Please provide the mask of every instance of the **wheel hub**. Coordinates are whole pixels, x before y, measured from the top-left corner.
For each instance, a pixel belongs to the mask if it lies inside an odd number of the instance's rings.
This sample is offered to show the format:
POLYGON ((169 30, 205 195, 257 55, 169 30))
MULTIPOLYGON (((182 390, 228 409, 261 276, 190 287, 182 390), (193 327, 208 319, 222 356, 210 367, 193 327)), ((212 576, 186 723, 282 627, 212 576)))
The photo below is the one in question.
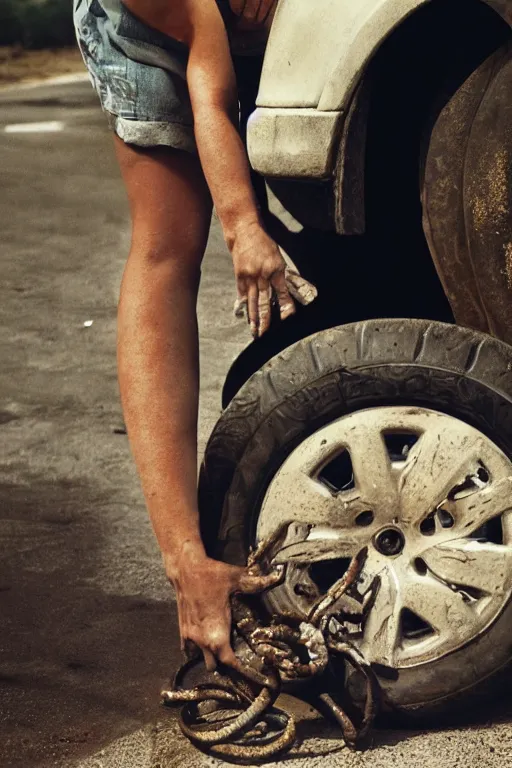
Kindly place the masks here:
MULTIPOLYGON (((265 539, 286 523, 289 531, 275 560, 287 564, 285 583, 267 594, 266 603, 273 613, 293 612, 306 617, 314 602, 343 575, 354 555, 367 546, 369 554, 357 585, 357 593, 343 598, 335 610, 347 619, 344 625, 348 636, 370 662, 389 668, 421 672, 422 668, 470 645, 490 628, 512 596, 512 463, 487 437, 458 419, 428 409, 400 407, 367 409, 342 418, 313 434, 292 452, 272 480, 262 505, 257 528, 257 540, 265 539), (353 616, 367 611, 364 622, 357 622, 353 616)), ((455 686, 454 680, 446 680, 446 686, 455 686)))
POLYGON ((375 547, 383 556, 392 557, 399 555, 403 550, 405 543, 404 537, 400 530, 392 528, 390 528, 383 531, 376 536, 374 542, 375 547))

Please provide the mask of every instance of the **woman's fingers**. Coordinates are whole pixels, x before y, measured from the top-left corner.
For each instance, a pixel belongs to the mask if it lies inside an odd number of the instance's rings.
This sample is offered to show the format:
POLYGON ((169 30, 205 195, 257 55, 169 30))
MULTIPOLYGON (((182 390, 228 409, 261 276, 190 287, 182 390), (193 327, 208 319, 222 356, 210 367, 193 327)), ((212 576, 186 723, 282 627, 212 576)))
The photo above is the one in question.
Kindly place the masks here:
POLYGON ((194 640, 189 639, 182 641, 182 650, 188 660, 196 659, 203 655, 206 668, 210 672, 215 670, 218 662, 231 666, 236 660, 234 652, 231 646, 231 641, 229 629, 231 621, 231 617, 226 616, 226 621, 225 626, 219 625, 205 628, 193 627, 190 633, 194 636, 194 640))
POLYGON ((295 313, 296 309, 295 301, 305 306, 312 302, 317 296, 318 292, 315 286, 307 281, 294 269, 287 267, 285 261, 279 255, 279 267, 273 264, 274 270, 261 268, 258 276, 256 269, 250 275, 249 270, 244 274, 240 272, 237 277, 238 298, 235 303, 234 311, 236 317, 242 317, 247 314, 253 337, 262 336, 270 327, 272 316, 272 303, 274 294, 278 305, 281 320, 285 320, 295 313))
POLYGON ((211 672, 215 671, 217 665, 217 661, 213 653, 208 649, 203 647, 203 653, 205 665, 208 672, 211 672))
POLYGON ((239 664, 236 656, 229 642, 224 648, 220 650, 217 657, 219 662, 221 662, 223 665, 236 668, 239 664))
POLYGON ((295 313, 295 303, 288 289, 284 270, 275 273, 271 280, 272 287, 275 292, 279 307, 281 320, 285 320, 286 319, 295 313))
POLYGON ((257 283, 251 281, 248 286, 247 294, 249 321, 252 334, 255 338, 258 334, 259 322, 259 293, 257 283))
POLYGON ((235 316, 243 317, 246 309, 253 338, 263 335, 270 328, 272 313, 272 292, 274 292, 279 306, 281 320, 284 320, 295 313, 295 303, 288 289, 284 272, 280 271, 273 276, 270 282, 263 278, 244 281, 243 285, 239 285, 238 297, 235 303, 235 316))
POLYGON ((269 329, 271 320, 271 293, 269 283, 263 279, 258 280, 258 335, 261 336, 269 329))
POLYGON ((283 566, 275 568, 272 573, 259 575, 250 573, 244 568, 239 578, 235 593, 250 595, 258 594, 275 586, 281 582, 283 577, 283 566))
POLYGON ((284 572, 284 566, 279 565, 274 567, 271 573, 254 572, 246 567, 233 566, 231 573, 231 594, 241 594, 252 595, 260 593, 280 583, 282 580, 284 572))
POLYGON ((251 330, 253 337, 260 336, 267 331, 270 326, 271 318, 271 296, 270 287, 268 283, 265 279, 261 278, 250 282, 247 289, 247 300, 249 319, 251 330))

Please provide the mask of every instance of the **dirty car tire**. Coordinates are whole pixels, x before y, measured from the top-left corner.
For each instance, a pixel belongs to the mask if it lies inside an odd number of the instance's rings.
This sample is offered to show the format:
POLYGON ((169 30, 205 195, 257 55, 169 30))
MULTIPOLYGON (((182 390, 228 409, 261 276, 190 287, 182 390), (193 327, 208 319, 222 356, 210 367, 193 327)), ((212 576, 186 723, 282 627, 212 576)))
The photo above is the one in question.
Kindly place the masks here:
MULTIPOLYGON (((338 418, 362 409, 383 406, 418 406, 446 413, 471 425, 491 439, 508 457, 512 459, 512 348, 490 336, 457 326, 422 320, 385 319, 361 322, 320 332, 300 341, 275 357, 247 382, 222 415, 210 439, 201 471, 199 492, 203 535, 210 552, 219 558, 234 564, 245 564, 250 547, 254 542, 259 509, 270 482, 287 457, 306 437, 338 418)), ((491 652, 482 680, 475 680, 474 691, 489 690, 489 677, 512 660, 510 638, 491 652)), ((428 702, 418 710, 421 715, 444 712, 450 700, 428 702)), ((470 702, 465 692, 464 703, 470 702)))
POLYGON ((446 96, 444 105, 430 127, 425 149, 425 167, 422 183, 423 225, 430 249, 457 321, 467 326, 489 332, 508 343, 512 343, 512 325, 510 321, 512 294, 512 217, 510 213, 510 178, 512 171, 512 45, 510 41, 481 64, 453 95, 446 96))

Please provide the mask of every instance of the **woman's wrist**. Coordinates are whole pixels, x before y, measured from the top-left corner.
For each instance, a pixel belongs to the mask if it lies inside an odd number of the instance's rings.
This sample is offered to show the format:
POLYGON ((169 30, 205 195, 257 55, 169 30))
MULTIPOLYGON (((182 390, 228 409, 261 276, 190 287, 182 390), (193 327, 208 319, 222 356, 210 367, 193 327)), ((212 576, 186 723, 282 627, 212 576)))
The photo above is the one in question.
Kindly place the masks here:
POLYGON ((245 247, 250 247, 255 236, 263 230, 263 225, 258 212, 254 216, 242 217, 236 221, 234 225, 228 231, 224 231, 226 242, 231 253, 235 250, 245 249, 245 247))
POLYGON ((162 554, 165 570, 168 578, 174 583, 178 581, 183 570, 188 570, 198 563, 203 562, 208 558, 202 541, 199 536, 198 538, 189 538, 183 541, 175 548, 169 551, 163 551, 162 554))

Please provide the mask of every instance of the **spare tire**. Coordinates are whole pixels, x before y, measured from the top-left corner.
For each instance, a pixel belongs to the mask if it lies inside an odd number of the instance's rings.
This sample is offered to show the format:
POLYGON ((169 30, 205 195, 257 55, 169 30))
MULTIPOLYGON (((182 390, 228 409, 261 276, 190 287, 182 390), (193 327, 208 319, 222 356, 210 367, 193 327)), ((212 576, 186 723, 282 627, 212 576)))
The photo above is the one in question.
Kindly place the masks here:
MULTIPOLYGON (((289 546, 289 581, 264 598, 270 613, 288 609, 300 614, 341 575, 357 550, 368 545, 370 555, 360 580, 363 589, 379 574, 380 585, 364 627, 354 628, 353 640, 375 666, 388 710, 426 714, 445 711, 463 692, 478 692, 512 660, 512 348, 480 332, 432 321, 387 319, 361 322, 317 333, 285 350, 252 376, 224 412, 209 441, 201 471, 199 491, 203 534, 211 554, 230 563, 245 564, 250 546, 286 522, 302 533, 301 546, 289 546)), ((357 699, 358 680, 354 677, 346 681, 357 699)))

